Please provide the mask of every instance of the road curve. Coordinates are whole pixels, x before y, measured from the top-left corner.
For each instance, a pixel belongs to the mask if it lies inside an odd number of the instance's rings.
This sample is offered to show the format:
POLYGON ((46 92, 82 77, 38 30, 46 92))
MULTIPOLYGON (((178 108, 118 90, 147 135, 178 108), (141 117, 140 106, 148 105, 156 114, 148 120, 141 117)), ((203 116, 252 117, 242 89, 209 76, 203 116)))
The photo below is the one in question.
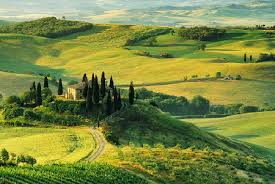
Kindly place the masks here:
POLYGON ((93 136, 96 144, 96 148, 91 154, 87 156, 85 160, 91 162, 95 161, 96 159, 102 155, 105 149, 106 143, 105 139, 99 131, 94 128, 91 128, 91 133, 93 136))

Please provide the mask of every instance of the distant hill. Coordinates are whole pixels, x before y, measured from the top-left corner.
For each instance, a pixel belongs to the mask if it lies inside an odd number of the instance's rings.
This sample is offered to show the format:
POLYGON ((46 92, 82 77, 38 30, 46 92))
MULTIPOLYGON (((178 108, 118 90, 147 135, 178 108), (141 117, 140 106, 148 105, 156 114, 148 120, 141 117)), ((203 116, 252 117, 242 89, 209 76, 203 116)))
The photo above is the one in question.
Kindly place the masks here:
POLYGON ((142 0, 134 2, 127 0, 106 1, 98 0, 92 1, 80 0, 76 2, 65 0, 58 2, 53 0, 41 1, 32 1, 32 3, 28 3, 28 1, 24 0, 17 2, 5 0, 1 3, 1 10, 0 15, 8 20, 19 21, 31 20, 43 17, 54 16, 60 17, 65 16, 70 19, 87 21, 97 23, 139 24, 154 25, 184 25, 188 26, 193 25, 209 25, 216 26, 231 25, 229 26, 242 25, 269 24, 274 24, 274 0, 241 0, 237 1, 231 0, 221 0, 217 1, 203 0, 198 0, 194 1, 190 0, 142 0), (10 11, 11 7, 17 7, 12 12, 10 11), (6 15, 6 11, 9 11, 9 16, 6 15))
POLYGON ((0 33, 14 33, 32 35, 37 36, 41 36, 49 38, 55 38, 64 36, 72 34, 72 33, 85 31, 90 29, 93 28, 93 24, 75 21, 60 20, 54 17, 46 17, 48 18, 44 18, 33 21, 25 22, 9 25, 5 25, 0 27, 0 33))

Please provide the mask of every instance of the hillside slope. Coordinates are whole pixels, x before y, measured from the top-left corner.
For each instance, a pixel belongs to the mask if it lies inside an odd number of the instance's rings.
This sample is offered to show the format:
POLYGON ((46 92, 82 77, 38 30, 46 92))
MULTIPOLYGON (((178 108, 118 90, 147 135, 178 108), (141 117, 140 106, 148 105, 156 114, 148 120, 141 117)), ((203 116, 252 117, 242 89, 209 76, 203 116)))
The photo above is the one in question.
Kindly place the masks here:
POLYGON ((211 119, 205 119, 183 120, 185 121, 189 121, 200 127, 205 130, 225 136, 240 140, 246 142, 265 147, 266 149, 266 154, 274 157, 275 159, 275 129, 274 125, 275 121, 275 111, 267 112, 252 113, 232 116, 223 118, 211 119))
POLYGON ((247 145, 227 138, 203 131, 191 124, 179 121, 151 106, 146 104, 136 104, 115 114, 106 120, 105 124, 102 124, 102 130, 109 141, 117 143, 117 146, 112 145, 108 145, 105 154, 100 157, 99 161, 105 162, 140 173, 160 183, 186 183, 190 184, 207 183, 211 184, 223 182, 224 183, 242 183, 273 182, 275 167, 267 160, 260 159, 251 147, 247 145))
POLYGON ((208 147, 214 149, 219 149, 227 151, 232 151, 249 154, 254 154, 252 149, 245 145, 240 143, 238 143, 224 137, 209 133, 203 131, 191 124, 182 122, 173 118, 154 107, 146 104, 138 104, 132 106, 121 112, 114 115, 110 118, 106 120, 107 126, 104 130, 106 135, 110 134, 110 140, 113 140, 120 145, 126 145, 133 144, 139 146, 146 144, 150 145, 163 144, 164 146, 171 147, 179 145, 185 148, 194 147, 202 149, 208 147))

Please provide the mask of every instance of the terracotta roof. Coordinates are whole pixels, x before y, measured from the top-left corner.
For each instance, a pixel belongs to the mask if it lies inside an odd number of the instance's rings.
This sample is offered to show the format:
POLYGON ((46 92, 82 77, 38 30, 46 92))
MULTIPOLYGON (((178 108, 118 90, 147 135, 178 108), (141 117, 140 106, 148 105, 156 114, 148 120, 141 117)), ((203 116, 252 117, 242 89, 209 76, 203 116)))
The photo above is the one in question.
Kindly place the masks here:
POLYGON ((75 89, 83 89, 84 87, 84 83, 81 82, 81 83, 76 84, 68 86, 68 88, 75 89))

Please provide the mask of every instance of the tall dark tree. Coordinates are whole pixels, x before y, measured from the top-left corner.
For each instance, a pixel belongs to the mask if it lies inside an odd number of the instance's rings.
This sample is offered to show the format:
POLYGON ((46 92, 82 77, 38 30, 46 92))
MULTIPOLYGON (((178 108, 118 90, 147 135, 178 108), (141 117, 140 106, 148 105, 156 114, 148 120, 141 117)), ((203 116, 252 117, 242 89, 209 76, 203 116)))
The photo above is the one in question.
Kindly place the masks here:
POLYGON ((30 91, 36 91, 36 85, 35 81, 34 81, 31 86, 30 89, 30 91))
POLYGON ((88 90, 88 83, 85 82, 84 87, 82 94, 82 96, 86 99, 87 98, 88 90))
POLYGON ((91 81, 90 86, 92 89, 92 93, 93 95, 93 91, 95 82, 95 74, 93 72, 91 81))
POLYGON ((86 72, 83 76, 82 81, 84 83, 88 83, 88 78, 86 72))
POLYGON ((47 76, 45 76, 44 81, 44 88, 48 88, 49 86, 48 80, 47 76))
POLYGON ((63 87, 62 80, 60 77, 58 87, 58 95, 62 95, 63 93, 63 87))
POLYGON ((106 105, 106 113, 107 115, 111 115, 112 113, 112 97, 109 89, 106 102, 105 107, 106 105))
POLYGON ((95 104, 99 104, 100 96, 99 86, 98 82, 98 78, 99 77, 95 76, 93 88, 93 103, 95 104))
POLYGON ((117 107, 119 111, 122 107, 122 103, 120 90, 118 93, 117 106, 117 107))
POLYGON ((131 82, 129 89, 129 102, 132 106, 134 103, 135 93, 134 86, 133 82, 131 82))
POLYGON ((113 77, 111 75, 109 86, 111 89, 114 89, 114 84, 113 77))
POLYGON ((30 89, 30 101, 33 102, 31 101, 36 102, 36 85, 35 81, 34 81, 31 86, 30 89))
POLYGON ((115 87, 113 91, 114 107, 114 110, 117 111, 118 109, 118 93, 116 87, 115 87))
POLYGON ((106 95, 106 79, 105 74, 106 73, 102 72, 101 80, 100 93, 102 99, 104 99, 104 98, 106 95))
POLYGON ((88 87, 86 101, 86 111, 88 112, 92 110, 93 103, 92 102, 92 89, 89 85, 88 87))
POLYGON ((247 54, 245 52, 244 57, 244 61, 246 64, 247 60, 247 54))
POLYGON ((38 83, 36 91, 36 106, 38 106, 42 105, 42 98, 41 85, 42 84, 38 83))
POLYGON ((253 56, 251 54, 250 56, 250 62, 254 61, 253 60, 253 56))

